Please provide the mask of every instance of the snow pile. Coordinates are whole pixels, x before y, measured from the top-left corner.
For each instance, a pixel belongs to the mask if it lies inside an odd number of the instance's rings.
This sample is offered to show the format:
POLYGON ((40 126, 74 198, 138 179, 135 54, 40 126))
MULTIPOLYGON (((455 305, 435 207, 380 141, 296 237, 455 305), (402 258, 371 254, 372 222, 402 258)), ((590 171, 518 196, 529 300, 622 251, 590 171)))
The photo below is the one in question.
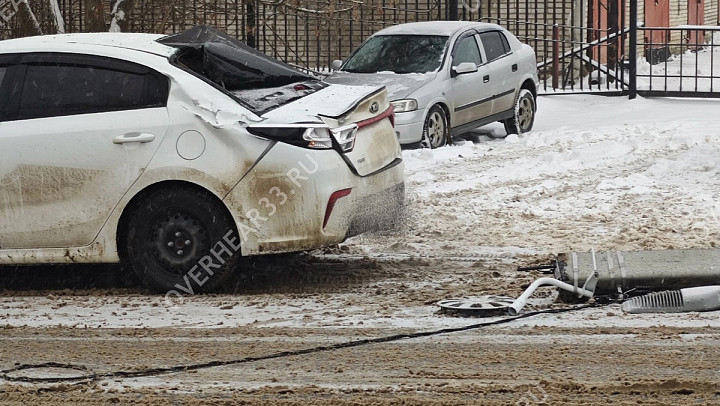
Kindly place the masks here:
MULTIPOLYGON (((491 247, 512 247, 546 253, 595 249, 660 249, 716 246, 720 232, 720 121, 716 116, 720 103, 716 100, 661 100, 610 98, 596 96, 566 95, 540 98, 535 131, 496 140, 481 134, 500 133, 495 129, 482 129, 472 137, 476 140, 434 150, 404 151, 409 199, 410 225, 399 237, 401 243, 423 254, 472 255, 491 247)), ((387 240, 369 236, 353 240, 371 252, 384 251, 387 240)))

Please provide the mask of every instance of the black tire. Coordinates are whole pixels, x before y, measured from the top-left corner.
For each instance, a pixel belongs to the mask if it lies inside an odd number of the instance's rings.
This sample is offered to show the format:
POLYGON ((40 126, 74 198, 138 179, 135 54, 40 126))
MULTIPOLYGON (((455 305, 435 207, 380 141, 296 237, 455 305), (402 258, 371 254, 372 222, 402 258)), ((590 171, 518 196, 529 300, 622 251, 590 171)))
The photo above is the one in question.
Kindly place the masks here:
POLYGON ((519 134, 526 133, 532 130, 536 109, 536 101, 532 93, 526 89, 521 89, 515 102, 514 109, 514 113, 513 117, 504 121, 504 126, 508 135, 513 134, 519 134))
POLYGON ((143 284, 156 291, 165 292, 175 291, 180 295, 184 295, 217 290, 228 278, 241 256, 239 249, 240 241, 234 222, 224 205, 208 192, 202 192, 184 188, 158 190, 145 197, 133 210, 128 218, 126 249, 127 258, 143 284))
POLYGON ((445 145, 448 143, 449 137, 447 118, 443 109, 437 105, 434 105, 430 110, 425 120, 421 142, 421 147, 434 149, 445 145))

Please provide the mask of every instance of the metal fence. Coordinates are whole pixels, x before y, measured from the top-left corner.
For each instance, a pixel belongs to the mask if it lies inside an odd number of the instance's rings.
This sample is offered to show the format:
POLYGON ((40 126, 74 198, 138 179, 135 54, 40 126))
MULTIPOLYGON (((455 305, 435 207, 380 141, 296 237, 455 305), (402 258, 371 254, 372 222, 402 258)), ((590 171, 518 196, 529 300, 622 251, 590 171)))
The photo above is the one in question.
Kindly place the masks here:
POLYGON ((647 27, 638 29, 639 49, 642 55, 636 69, 637 93, 644 96, 667 96, 720 97, 720 27, 686 26, 675 28, 663 28, 647 27))
MULTIPOLYGON (((367 37, 378 30, 394 24, 417 21, 442 20, 446 18, 445 0, 199 0, 124 0, 126 12, 123 31, 163 33, 172 34, 200 24, 206 24, 222 31, 272 56, 305 68, 319 70, 326 69, 332 61, 346 56, 367 37)), ((109 30, 113 16, 112 12, 117 0, 59 0, 59 6, 64 22, 65 32, 71 33, 88 31, 88 9, 101 7, 109 30)), ((53 33, 53 21, 48 0, 28 0, 37 17, 43 33, 53 33)), ((3 26, 0 18, 0 39, 18 36, 20 21, 19 16, 3 26)), ((0 0, 0 4, 17 5, 20 0, 0 0)))
MULTIPOLYGON (((717 96, 720 74, 716 59, 720 58, 720 29, 716 27, 637 28, 633 33, 633 20, 637 21, 637 0, 296 0, 125 0, 120 4, 117 0, 27 0, 42 33, 55 33, 57 27, 50 5, 57 1, 65 32, 88 32, 93 13, 100 15, 100 26, 94 30, 107 30, 117 23, 123 31, 140 32, 175 33, 199 24, 211 25, 268 54, 305 69, 326 72, 333 60, 346 58, 355 47, 377 30, 399 23, 457 18, 492 22, 505 26, 536 51, 542 93, 595 93, 618 94, 675 95, 717 96), (124 5, 125 17, 119 20, 118 4, 124 5)), ((0 39, 29 34, 21 28, 28 18, 23 12, 21 0, 0 0, 0 39)))
POLYGON ((620 62, 625 51, 626 25, 625 0, 590 0, 582 1, 560 0, 547 0, 539 2, 531 0, 512 0, 504 1, 482 0, 461 0, 462 7, 458 7, 458 18, 491 22, 505 26, 522 41, 532 46, 536 51, 542 93, 576 92, 623 92, 621 77, 625 76, 620 62))

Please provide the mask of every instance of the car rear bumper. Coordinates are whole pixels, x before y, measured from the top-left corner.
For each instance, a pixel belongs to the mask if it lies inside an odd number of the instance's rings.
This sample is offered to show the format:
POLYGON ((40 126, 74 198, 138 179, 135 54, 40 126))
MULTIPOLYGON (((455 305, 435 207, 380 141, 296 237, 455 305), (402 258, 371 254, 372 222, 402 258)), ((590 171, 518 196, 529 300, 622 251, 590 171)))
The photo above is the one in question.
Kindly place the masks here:
MULTIPOLYGON (((405 203, 405 188, 404 183, 400 183, 380 191, 360 197, 353 202, 353 211, 346 214, 351 218, 350 224, 345 237, 347 238, 367 232, 384 230, 393 228, 404 217, 405 203)), ((398 166, 402 167, 401 161, 398 166)))
POLYGON ((390 228, 396 221, 403 209, 404 199, 404 165, 400 157, 385 167, 367 176, 357 176, 335 150, 309 150, 278 142, 249 174, 232 189, 224 200, 235 220, 241 240, 241 251, 243 255, 252 255, 309 250, 339 243, 352 236, 363 232, 390 228), (349 194, 337 198, 329 211, 331 196, 337 192, 349 190, 349 194))

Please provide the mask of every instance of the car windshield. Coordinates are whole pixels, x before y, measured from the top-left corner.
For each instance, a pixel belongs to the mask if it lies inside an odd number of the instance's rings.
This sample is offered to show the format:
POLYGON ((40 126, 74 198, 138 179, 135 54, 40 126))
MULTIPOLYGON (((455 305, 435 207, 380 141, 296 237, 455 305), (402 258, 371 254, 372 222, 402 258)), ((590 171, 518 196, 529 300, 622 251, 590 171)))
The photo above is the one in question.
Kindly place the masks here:
POLYGON ((342 70, 347 72, 364 73, 370 73, 384 71, 391 71, 397 73, 423 73, 436 71, 440 66, 448 40, 448 36, 416 35, 386 35, 369 38, 346 63, 342 70))

